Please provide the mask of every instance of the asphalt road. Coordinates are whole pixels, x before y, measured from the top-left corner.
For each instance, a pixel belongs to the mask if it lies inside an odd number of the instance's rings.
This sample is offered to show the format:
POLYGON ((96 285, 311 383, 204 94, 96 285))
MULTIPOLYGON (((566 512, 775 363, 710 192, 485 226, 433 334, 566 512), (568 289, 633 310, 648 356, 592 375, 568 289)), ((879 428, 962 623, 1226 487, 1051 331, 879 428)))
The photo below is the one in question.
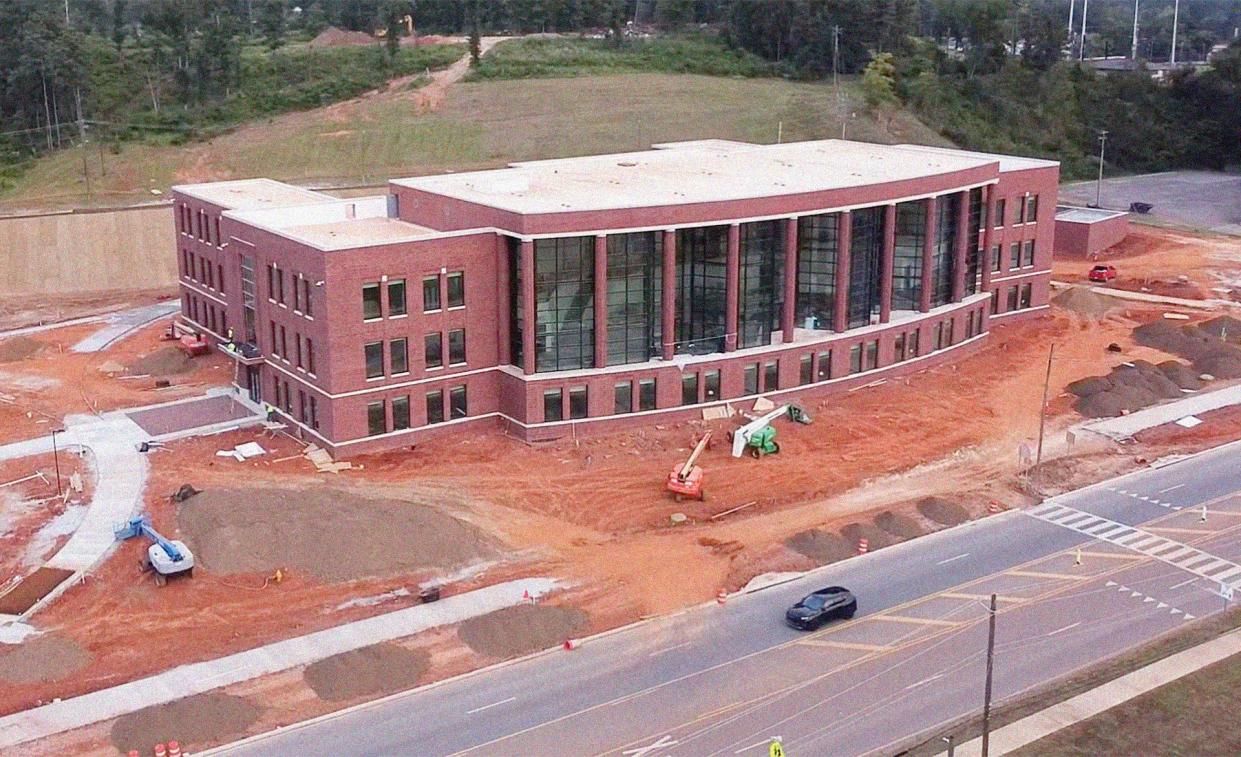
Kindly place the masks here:
MULTIPOLYGON (((1236 235, 1241 234, 1241 177, 1224 173, 1203 171, 1173 171, 1160 173, 1105 178, 1101 187, 1101 206, 1108 209, 1127 210, 1132 202, 1146 202, 1154 206, 1147 218, 1203 230, 1236 235)), ((1062 186, 1058 202, 1063 205, 1093 205, 1096 197, 1096 181, 1082 181, 1062 186)))
MULTIPOLYGON (((1241 559, 1241 486, 1234 466, 1241 447, 1235 444, 1160 469, 1146 470, 1047 501, 1144 530, 1119 539, 1140 546, 1154 536, 1177 543, 1153 557, 1020 512, 1007 513, 838 563, 793 582, 588 640, 574 651, 556 651, 400 695, 387 701, 280 730, 224 749, 235 755, 649 755, 765 755, 770 738, 781 736, 787 755, 886 754, 913 737, 933 737, 944 723, 981 710, 988 595, 1000 594, 994 693, 998 702, 1140 644, 1224 607, 1217 583, 1203 574, 1230 574, 1241 559), (782 624, 783 610, 807 592, 832 583, 849 586, 860 599, 858 618, 807 635, 782 624), (1180 543, 1198 548, 1178 565, 1180 543)), ((1098 520, 1082 515, 1063 519, 1090 526, 1098 520)))

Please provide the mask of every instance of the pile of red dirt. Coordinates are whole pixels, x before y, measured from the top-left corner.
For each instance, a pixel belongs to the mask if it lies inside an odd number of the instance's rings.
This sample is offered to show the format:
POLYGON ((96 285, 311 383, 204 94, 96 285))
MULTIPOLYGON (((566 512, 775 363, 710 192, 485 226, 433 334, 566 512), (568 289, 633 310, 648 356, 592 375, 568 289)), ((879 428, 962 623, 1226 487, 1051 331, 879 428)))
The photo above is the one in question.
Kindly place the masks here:
POLYGON ((507 659, 547 649, 583 634, 588 629, 588 615, 578 608, 545 605, 523 604, 506 608, 464 621, 458 628, 458 637, 476 652, 496 659, 507 659))
POLYGON ((366 32, 340 29, 336 27, 329 26, 307 44, 313 48, 343 46, 374 44, 379 40, 366 32))
POLYGON ((16 362, 32 356, 44 346, 41 342, 22 336, 18 336, 0 341, 0 363, 16 362))
POLYGON ((1142 360, 1114 367, 1108 376, 1086 378, 1070 383, 1066 388, 1079 398, 1073 406, 1082 415, 1090 418, 1113 417, 1147 407, 1161 400, 1181 397, 1184 389, 1200 387, 1200 382, 1189 367, 1172 360, 1158 365, 1142 360))
POLYGON ((405 690, 416 686, 429 665, 430 657, 425 650, 408 648, 392 643, 379 643, 329 657, 311 664, 303 672, 304 680, 320 699, 331 702, 347 700, 370 695, 383 695, 405 690))
POLYGON ((257 721, 263 710, 249 699, 219 692, 210 692, 139 710, 122 716, 113 723, 110 736, 115 747, 123 754, 135 749, 141 754, 152 754, 154 745, 176 740, 183 746, 230 741, 245 734, 248 728, 257 721))
POLYGON ((1098 318, 1117 308, 1117 304, 1114 299, 1091 291, 1087 288, 1079 287, 1072 287, 1052 297, 1051 301, 1055 306, 1069 310, 1084 316, 1098 318))
POLYGON ((180 374, 192 370, 193 358, 178 348, 169 346, 158 349, 139 358, 127 366, 129 374, 134 375, 166 376, 180 374))

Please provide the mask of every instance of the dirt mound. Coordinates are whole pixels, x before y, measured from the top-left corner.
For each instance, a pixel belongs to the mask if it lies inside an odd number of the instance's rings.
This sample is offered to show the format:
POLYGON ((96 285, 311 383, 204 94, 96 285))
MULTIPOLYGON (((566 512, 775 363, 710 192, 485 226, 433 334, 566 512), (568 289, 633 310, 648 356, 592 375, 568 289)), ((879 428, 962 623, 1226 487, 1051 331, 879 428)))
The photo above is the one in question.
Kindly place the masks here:
POLYGON ((183 373, 192 369, 192 358, 177 348, 172 346, 162 348, 147 354, 131 363, 128 367, 128 372, 132 375, 166 376, 183 373))
POLYGON ((113 723, 110 736, 114 745, 122 754, 135 749, 141 754, 152 754, 154 745, 172 740, 178 740, 183 748, 209 742, 230 741, 242 735, 260 716, 261 708, 248 699, 218 692, 212 692, 142 709, 122 716, 113 723))
POLYGON ((204 569, 224 573, 271 572, 278 568, 310 574, 324 581, 339 581, 371 576, 391 575, 425 568, 454 569, 495 553, 481 533, 472 526, 428 506, 394 500, 373 500, 328 487, 305 490, 248 489, 204 491, 178 507, 178 523, 184 537, 204 569))
POLYGON ((969 513, 967 509, 959 504, 935 497, 925 497, 917 502, 916 506, 919 513, 925 517, 937 523, 947 526, 957 525, 969 520, 969 513))
POLYGON ((855 554, 855 545, 850 545, 840 535, 818 529, 810 529, 793 535, 784 542, 786 546, 812 560, 818 564, 822 565, 849 558, 855 554))
MULTIPOLYGON (((1170 399, 1182 396, 1181 386, 1178 382, 1171 379, 1163 368, 1139 359, 1130 364, 1114 367, 1108 377, 1093 377, 1075 382, 1068 388, 1080 397, 1074 407, 1083 416, 1093 418, 1116 416, 1152 405, 1163 399, 1170 399)), ((1181 369, 1168 369, 1179 374, 1181 369)))
POLYGON ((1220 316, 1196 325, 1198 329, 1210 335, 1230 343, 1236 343, 1241 342, 1241 320, 1228 316, 1220 316))
POLYGON ((884 511, 875 516, 874 522, 879 528, 901 540, 913 538, 923 535, 924 529, 912 518, 889 511, 884 511))
POLYGON ((1183 389, 1200 389, 1204 383, 1199 377, 1199 373, 1190 366, 1175 360, 1169 360, 1158 364, 1160 371, 1171 381, 1183 389))
POLYGON ((524 604, 506 608, 464 621, 458 628, 458 637, 476 652, 493 658, 506 659, 550 648, 585 632, 588 627, 587 614, 578 608, 524 604))
POLYGON ((1067 385, 1067 390, 1078 397, 1088 397, 1114 388, 1114 384, 1109 377, 1088 377, 1087 378, 1072 382, 1067 385))
POLYGON ((384 695, 414 687, 429 665, 429 656, 424 650, 412 650, 393 643, 380 643, 329 657, 307 666, 303 673, 305 681, 321 700, 332 702, 347 700, 366 695, 384 695))
POLYGON ((345 30, 335 27, 329 26, 308 43, 311 48, 374 44, 379 40, 366 32, 345 30))
POLYGON ((1057 306, 1082 315, 1095 317, 1104 315, 1117 307, 1113 299, 1093 292, 1086 288, 1073 287, 1058 294, 1050 300, 1057 306))
POLYGON ((91 655, 76 643, 68 639, 48 634, 30 637, 20 645, 0 647, 0 680, 17 684, 50 682, 64 678, 86 666, 92 659, 91 655))
POLYGON ((881 548, 889 546, 900 541, 891 534, 871 523, 855 523, 844 526, 840 531, 841 535, 855 550, 861 539, 866 539, 868 543, 868 549, 872 551, 881 548))
POLYGON ((18 336, 0 341, 0 363, 14 362, 22 360, 32 356, 44 346, 41 342, 22 336, 18 336))

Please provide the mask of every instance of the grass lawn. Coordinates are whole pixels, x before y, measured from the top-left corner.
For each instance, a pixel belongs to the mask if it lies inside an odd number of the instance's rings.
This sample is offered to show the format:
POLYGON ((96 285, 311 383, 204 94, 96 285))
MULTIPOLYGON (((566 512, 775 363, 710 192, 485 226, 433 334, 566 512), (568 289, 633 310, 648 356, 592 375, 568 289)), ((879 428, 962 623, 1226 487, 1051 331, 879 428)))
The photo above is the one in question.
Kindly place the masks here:
MULTIPOLYGON (((452 85, 438 111, 419 112, 411 92, 387 93, 348 103, 257 121, 209 141, 180 146, 127 144, 116 155, 104 152, 102 173, 98 149, 89 148, 86 164, 91 174, 92 204, 116 204, 152 199, 151 189, 165 190, 174 183, 265 176, 297 182, 362 183, 398 176, 504 165, 511 161, 633 150, 658 142, 713 137, 775 143, 780 126, 784 141, 840 137, 842 112, 848 114, 847 137, 875 142, 914 142, 943 145, 947 141, 903 110, 873 116, 863 108, 855 80, 843 82, 844 108, 838 108, 831 84, 796 82, 775 78, 736 78, 650 73, 567 78, 469 82, 452 85)), ((80 150, 69 150, 40 159, 0 200, 0 210, 84 204, 83 157, 80 150)))
POLYGON ((716 76, 760 77, 773 75, 774 65, 744 50, 730 48, 714 37, 680 36, 625 40, 619 47, 608 40, 576 37, 544 38, 529 38, 509 41, 489 53, 469 75, 470 80, 560 77, 623 73, 686 73, 716 76))

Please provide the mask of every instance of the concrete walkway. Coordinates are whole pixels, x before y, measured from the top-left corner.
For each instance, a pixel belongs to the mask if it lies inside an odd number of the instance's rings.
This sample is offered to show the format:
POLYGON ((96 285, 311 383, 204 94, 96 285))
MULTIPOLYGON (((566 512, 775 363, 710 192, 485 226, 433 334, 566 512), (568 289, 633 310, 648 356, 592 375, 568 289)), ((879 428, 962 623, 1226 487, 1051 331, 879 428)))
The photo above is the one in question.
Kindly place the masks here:
POLYGON ((81 353, 98 352, 132 332, 151 322, 177 313, 181 307, 179 301, 170 301, 114 313, 105 317, 106 326, 80 341, 72 347, 72 351, 81 353))
POLYGON ((1194 415, 1234 405, 1241 404, 1241 384, 1216 390, 1195 393, 1178 400, 1149 407, 1124 416, 1083 423, 1078 428, 1097 433, 1118 440, 1128 439, 1138 432, 1174 421, 1189 415, 1194 415))
MULTIPOLYGON (((1166 658, 994 731, 990 736, 989 753, 999 755, 1014 751, 1076 723, 1089 718, 1221 660, 1241 652, 1241 630, 1233 632, 1166 658)), ((981 756, 981 737, 957 748, 955 753, 963 757, 981 756)))
POLYGON ((434 627, 454 623, 521 603, 525 591, 533 597, 543 596, 555 588, 555 580, 541 577, 515 580, 449 597, 435 603, 415 606, 200 663, 185 665, 142 679, 65 700, 55 702, 0 718, 0 752, 12 746, 109 719, 150 706, 158 705, 272 673, 305 665, 340 653, 416 634, 434 627))

